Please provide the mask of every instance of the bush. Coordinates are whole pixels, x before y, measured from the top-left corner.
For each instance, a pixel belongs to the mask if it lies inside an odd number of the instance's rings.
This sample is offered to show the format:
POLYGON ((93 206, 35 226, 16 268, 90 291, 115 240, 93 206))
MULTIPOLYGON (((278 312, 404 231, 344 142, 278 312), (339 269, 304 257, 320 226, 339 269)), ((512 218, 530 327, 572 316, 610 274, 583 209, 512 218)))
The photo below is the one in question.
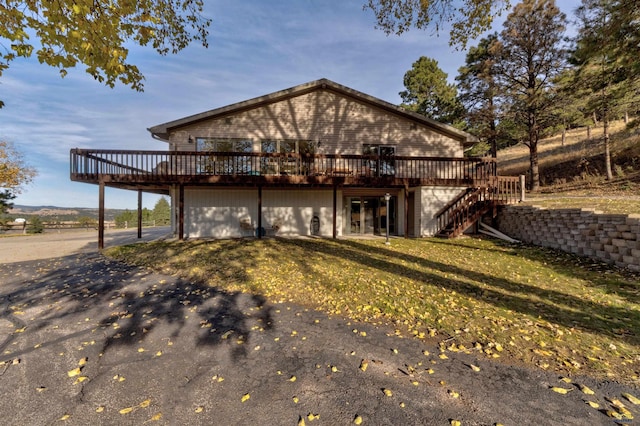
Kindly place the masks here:
POLYGON ((40 218, 39 216, 34 216, 32 217, 31 217, 27 224, 27 228, 26 229, 28 234, 39 234, 44 232, 44 224, 40 218))

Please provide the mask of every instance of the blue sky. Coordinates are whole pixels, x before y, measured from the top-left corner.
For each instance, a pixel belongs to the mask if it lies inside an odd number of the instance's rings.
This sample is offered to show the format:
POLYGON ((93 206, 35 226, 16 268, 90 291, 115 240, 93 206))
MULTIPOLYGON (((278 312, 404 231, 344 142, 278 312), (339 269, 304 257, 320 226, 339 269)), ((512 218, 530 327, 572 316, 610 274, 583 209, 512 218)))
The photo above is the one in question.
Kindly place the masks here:
MULTIPOLYGON (((14 61, 0 79, 0 97, 6 104, 0 111, 0 138, 12 141, 24 155, 29 164, 38 170, 38 176, 14 202, 23 205, 54 205, 64 207, 98 207, 98 186, 69 181, 69 149, 76 148, 155 150, 167 148, 166 144, 152 139, 146 128, 165 122, 269 93, 321 78, 325 78, 393 103, 400 103, 404 74, 420 56, 434 57, 452 82, 467 53, 448 47, 448 33, 412 30, 400 36, 388 36, 374 28, 375 20, 372 12, 363 10, 364 0, 250 0, 240 1, 206 0, 206 14, 213 19, 209 39, 209 49, 193 45, 177 55, 162 57, 149 48, 131 47, 129 58, 146 77, 144 94, 122 86, 110 89, 93 80, 82 68, 71 69, 63 80, 56 69, 39 64, 36 59, 14 61)), ((105 202, 107 208, 137 208, 137 192, 107 188, 105 202)), ((569 18, 580 0, 564 0, 557 2, 569 18)), ((159 196, 144 193, 142 203, 152 209, 159 196)), ((494 29, 502 29, 500 20, 494 29)))

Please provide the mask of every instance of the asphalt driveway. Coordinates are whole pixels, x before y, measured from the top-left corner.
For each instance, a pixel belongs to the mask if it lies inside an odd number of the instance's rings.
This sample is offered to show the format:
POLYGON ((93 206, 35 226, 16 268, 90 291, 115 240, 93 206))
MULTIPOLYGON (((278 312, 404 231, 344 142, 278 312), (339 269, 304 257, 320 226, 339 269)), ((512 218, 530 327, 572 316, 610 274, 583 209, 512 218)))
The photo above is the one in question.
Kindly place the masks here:
POLYGON ((622 392, 640 393, 613 382, 597 382, 588 378, 572 377, 572 383, 561 382, 555 374, 477 358, 473 352, 440 352, 436 343, 396 336, 393 327, 374 327, 247 293, 230 293, 110 260, 85 243, 70 253, 52 252, 49 258, 7 262, 5 241, 19 238, 0 239, 0 384, 3 393, 0 410, 3 425, 102 424, 230 425, 234 424, 285 425, 347 425, 359 421, 366 425, 446 425, 457 419, 464 425, 526 425, 585 425, 614 424, 606 414, 614 398, 621 401, 637 417, 640 413, 636 406, 622 397, 622 392), (596 393, 586 396, 576 385, 585 384, 596 393), (550 389, 555 386, 572 390, 564 395, 550 389), (591 408, 585 401, 598 402, 600 409, 591 408))

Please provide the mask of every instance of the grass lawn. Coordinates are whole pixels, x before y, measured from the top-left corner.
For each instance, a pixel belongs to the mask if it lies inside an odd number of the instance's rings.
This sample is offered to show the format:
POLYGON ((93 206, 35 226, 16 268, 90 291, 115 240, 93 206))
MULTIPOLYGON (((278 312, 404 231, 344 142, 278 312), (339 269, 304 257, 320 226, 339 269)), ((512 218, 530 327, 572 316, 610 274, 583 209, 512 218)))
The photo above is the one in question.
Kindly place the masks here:
POLYGON ((590 197, 568 196, 553 196, 549 197, 537 196, 526 201, 525 204, 552 209, 583 208, 594 209, 601 212, 611 214, 640 214, 640 198, 632 199, 628 197, 590 197))
POLYGON ((511 245, 488 239, 466 238, 452 240, 430 239, 395 239, 386 247, 381 239, 369 240, 288 239, 278 238, 261 240, 163 241, 118 247, 107 250, 107 255, 130 263, 147 266, 164 273, 175 274, 227 290, 259 293, 275 301, 290 301, 326 312, 376 324, 393 324, 398 335, 437 340, 442 351, 467 351, 510 362, 519 362, 568 375, 586 375, 638 385, 640 372, 640 281, 638 276, 624 275, 594 261, 544 249, 511 245))

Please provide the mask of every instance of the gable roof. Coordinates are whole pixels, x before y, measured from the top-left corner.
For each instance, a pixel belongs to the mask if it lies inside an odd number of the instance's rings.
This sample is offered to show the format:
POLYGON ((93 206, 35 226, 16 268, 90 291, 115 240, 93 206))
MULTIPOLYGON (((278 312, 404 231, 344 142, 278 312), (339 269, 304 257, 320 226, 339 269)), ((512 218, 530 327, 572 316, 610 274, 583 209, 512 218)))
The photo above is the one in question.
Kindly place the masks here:
POLYGON ((461 141, 465 145, 470 145, 478 141, 475 136, 446 124, 440 122, 369 95, 323 78, 269 94, 200 113, 157 125, 147 129, 154 138, 167 141, 170 131, 185 126, 193 124, 200 121, 219 118, 281 101, 319 90, 328 90, 405 118, 423 125, 461 141))

